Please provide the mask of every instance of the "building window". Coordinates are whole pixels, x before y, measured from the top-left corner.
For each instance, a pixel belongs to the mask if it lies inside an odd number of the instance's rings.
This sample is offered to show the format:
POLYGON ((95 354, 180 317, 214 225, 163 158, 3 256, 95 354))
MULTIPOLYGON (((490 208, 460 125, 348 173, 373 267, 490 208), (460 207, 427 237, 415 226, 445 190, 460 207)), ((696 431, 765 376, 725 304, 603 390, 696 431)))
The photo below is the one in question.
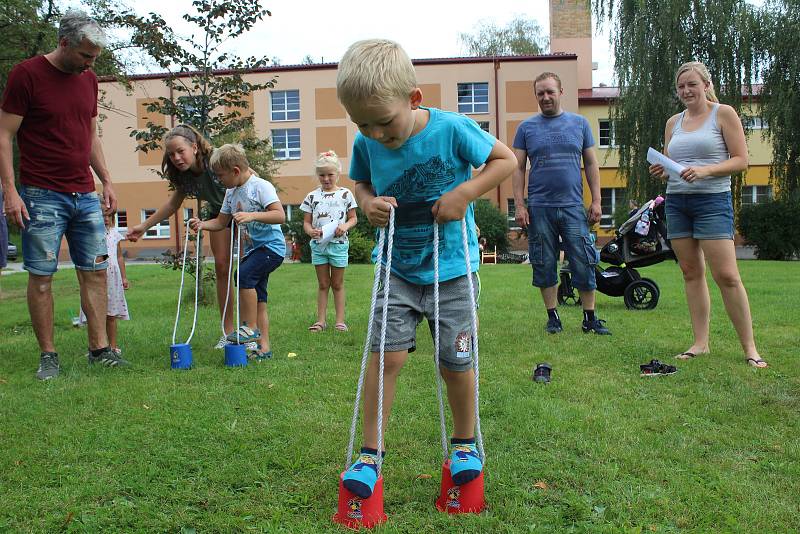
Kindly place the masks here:
POLYGON ((767 121, 758 116, 743 116, 742 121, 745 128, 752 130, 760 130, 769 128, 767 121))
POLYGON ((616 148, 614 125, 612 121, 608 119, 599 119, 599 148, 616 148))
POLYGON ((184 223, 190 219, 194 217, 194 212, 193 208, 183 208, 183 221, 184 223))
POLYGON ((291 129, 272 129, 272 142, 275 158, 279 160, 296 159, 301 159, 300 138, 300 128, 293 128, 291 129))
POLYGON ((127 231, 127 225, 128 227, 127 218, 127 211, 124 209, 118 209, 115 215, 114 224, 117 229, 124 232, 127 231))
MULTIPOLYGON (((509 228, 515 230, 520 228, 517 224, 515 219, 516 215, 516 209, 515 200, 512 198, 507 198, 507 217, 509 228)), ((524 205, 521 209, 526 209, 527 205, 527 199, 523 199, 524 205)))
MULTIPOLYGON (((144 238, 147 239, 153 239, 170 238, 170 228, 168 219, 164 219, 146 231, 144 238)), ((141 220, 143 221, 155 213, 157 209, 143 209, 141 212, 141 220)))
POLYGON ((300 205, 298 204, 286 204, 284 205, 286 216, 286 220, 287 222, 292 221, 293 214, 301 210, 299 210, 300 205))
POLYGON ((628 208, 627 199, 626 188, 601 188, 601 213, 600 228, 611 228, 623 223, 624 220, 617 221, 615 215, 620 210, 628 208))
POLYGON ((480 128, 484 131, 488 133, 491 133, 489 127, 490 129, 490 122, 488 121, 476 121, 480 128))
POLYGON ((767 185, 765 186, 743 186, 741 192, 741 202, 743 206, 748 205, 762 203, 772 198, 772 187, 767 185))
POLYGON ((300 119, 300 103, 299 90, 289 90, 285 91, 274 91, 270 93, 271 97, 271 121, 295 121, 300 119))
POLYGON ((489 113, 489 94, 488 83, 483 82, 477 83, 458 83, 458 112, 464 114, 489 113))

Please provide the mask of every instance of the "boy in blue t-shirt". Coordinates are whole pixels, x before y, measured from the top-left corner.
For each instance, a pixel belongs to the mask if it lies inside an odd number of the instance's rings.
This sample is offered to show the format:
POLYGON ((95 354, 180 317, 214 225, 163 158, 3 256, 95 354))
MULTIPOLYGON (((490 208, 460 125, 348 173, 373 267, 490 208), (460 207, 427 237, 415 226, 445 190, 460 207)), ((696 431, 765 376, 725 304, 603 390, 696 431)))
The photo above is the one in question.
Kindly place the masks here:
MULTIPOLYGON (((482 462, 475 445, 474 373, 471 355, 471 312, 466 304, 468 286, 467 275, 475 277, 479 260, 472 201, 499 185, 514 170, 515 158, 510 149, 479 128, 476 122, 462 115, 421 106, 422 97, 411 61, 398 43, 386 40, 370 40, 353 43, 340 62, 337 77, 338 97, 359 130, 354 142, 350 176, 356 183, 355 196, 371 224, 386 227, 392 207, 396 210, 389 296, 379 291, 377 309, 381 310, 383 297, 389 298, 385 351, 383 422, 385 428, 395 394, 397 377, 410 352, 415 350, 416 326, 426 316, 433 332, 433 224, 440 223, 439 244, 440 361, 454 424, 452 437, 451 472, 455 484, 462 485, 481 475, 482 462), (461 222, 466 217, 470 260, 469 274, 464 255, 461 222), (473 178, 471 168, 485 165, 482 171, 473 178)), ((362 454, 344 475, 344 486, 363 499, 371 495, 377 479, 377 456, 385 447, 377 442, 378 358, 381 312, 376 313, 371 357, 365 381, 362 454)))
POLYGON ((227 341, 234 343, 259 342, 255 358, 261 360, 271 357, 267 308, 267 286, 269 275, 283 262, 285 255, 285 240, 280 226, 285 220, 285 213, 273 185, 257 176, 250 168, 244 149, 239 145, 227 144, 213 151, 210 160, 211 169, 227 188, 219 216, 206 222, 196 218, 190 219, 191 229, 196 230, 219 231, 225 229, 233 219, 241 228, 241 247, 243 254, 239 267, 239 301, 242 324, 237 332, 227 333, 227 341), (258 325, 255 329, 247 325, 258 325))

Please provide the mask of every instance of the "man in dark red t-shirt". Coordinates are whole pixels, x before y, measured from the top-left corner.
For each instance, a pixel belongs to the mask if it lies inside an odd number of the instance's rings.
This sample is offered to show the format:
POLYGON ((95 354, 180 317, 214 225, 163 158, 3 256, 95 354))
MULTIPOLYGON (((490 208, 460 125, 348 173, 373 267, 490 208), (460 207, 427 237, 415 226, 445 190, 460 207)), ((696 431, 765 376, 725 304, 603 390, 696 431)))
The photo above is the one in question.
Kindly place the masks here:
POLYGON ((0 177, 5 195, 4 204, 7 219, 22 229, 23 266, 29 273, 27 295, 32 323, 41 351, 37 378, 45 380, 59 375, 60 366, 54 343, 52 277, 57 270, 58 254, 62 237, 66 237, 79 280, 82 307, 88 318, 89 362, 112 366, 127 365, 109 346, 105 327, 107 306, 106 279, 107 257, 103 212, 110 214, 116 211, 116 199, 97 131, 97 79, 91 68, 105 44, 105 35, 97 23, 82 12, 70 10, 60 22, 58 47, 53 52, 21 62, 11 71, 0 108, 0 177), (16 189, 12 157, 12 139, 16 137, 20 154, 19 176, 20 192, 16 189), (102 205, 98 197, 90 167, 103 185, 102 205))

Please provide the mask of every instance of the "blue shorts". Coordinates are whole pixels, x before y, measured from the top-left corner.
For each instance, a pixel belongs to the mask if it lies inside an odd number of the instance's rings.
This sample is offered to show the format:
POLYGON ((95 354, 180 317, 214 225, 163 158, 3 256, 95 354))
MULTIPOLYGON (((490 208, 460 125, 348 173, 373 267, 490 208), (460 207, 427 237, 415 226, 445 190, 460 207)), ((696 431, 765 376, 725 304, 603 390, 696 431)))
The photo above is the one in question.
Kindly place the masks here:
POLYGON ((348 266, 349 248, 349 243, 329 243, 323 251, 319 251, 319 247, 313 239, 310 243, 312 263, 314 265, 322 265, 329 264, 334 267, 344 268, 348 266))
POLYGON ((103 216, 97 193, 64 193, 31 186, 22 186, 21 195, 30 217, 22 231, 23 267, 33 275, 51 276, 57 271, 59 250, 62 238, 66 237, 71 259, 77 269, 87 271, 105 270, 107 266, 107 251, 103 216))
POLYGON ((558 263, 559 252, 562 247, 569 262, 574 287, 582 291, 590 291, 596 288, 595 272, 598 256, 588 228, 586 214, 582 205, 571 207, 529 207, 529 256, 533 271, 533 285, 542 289, 558 285, 558 263))
POLYGON ((734 216, 731 191, 717 193, 683 194, 667 194, 665 209, 668 239, 691 238, 702 240, 734 239, 734 216))
POLYGON ((284 258, 264 245, 251 251, 242 261, 239 267, 240 271, 238 284, 240 289, 256 289, 257 302, 267 302, 268 298, 267 287, 269 275, 283 263, 284 258))

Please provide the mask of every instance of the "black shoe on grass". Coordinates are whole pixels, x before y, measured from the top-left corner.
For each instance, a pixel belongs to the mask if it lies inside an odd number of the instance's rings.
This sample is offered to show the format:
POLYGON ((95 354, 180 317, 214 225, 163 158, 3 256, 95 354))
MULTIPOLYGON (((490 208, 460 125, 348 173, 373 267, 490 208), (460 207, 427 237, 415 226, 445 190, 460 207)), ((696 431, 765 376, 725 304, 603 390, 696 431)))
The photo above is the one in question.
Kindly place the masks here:
POLYGON ((611 335, 611 332, 605 326, 605 320, 595 318, 594 320, 588 321, 584 320, 582 324, 582 329, 584 333, 588 333, 592 332, 598 335, 611 335))
POLYGON ((659 376, 675 374, 677 371, 677 367, 663 363, 655 359, 646 364, 640 365, 641 377, 659 376))
POLYGON ((93 355, 91 351, 87 354, 89 364, 99 363, 106 367, 125 367, 130 366, 130 362, 124 359, 111 348, 105 348, 102 352, 95 356, 93 355))
POLYGON ((560 333, 563 329, 561 319, 553 317, 548 319, 547 323, 546 328, 547 333, 552 334, 560 333))
POLYGON ((40 364, 37 371, 36 376, 39 380, 48 380, 57 377, 60 372, 60 365, 57 352, 42 352, 40 355, 40 364))

